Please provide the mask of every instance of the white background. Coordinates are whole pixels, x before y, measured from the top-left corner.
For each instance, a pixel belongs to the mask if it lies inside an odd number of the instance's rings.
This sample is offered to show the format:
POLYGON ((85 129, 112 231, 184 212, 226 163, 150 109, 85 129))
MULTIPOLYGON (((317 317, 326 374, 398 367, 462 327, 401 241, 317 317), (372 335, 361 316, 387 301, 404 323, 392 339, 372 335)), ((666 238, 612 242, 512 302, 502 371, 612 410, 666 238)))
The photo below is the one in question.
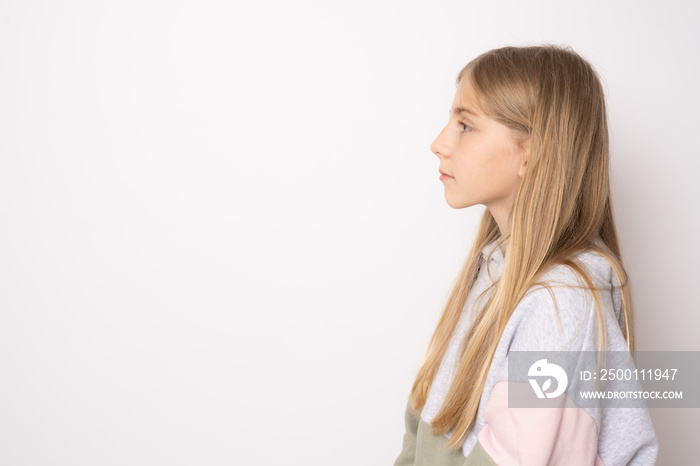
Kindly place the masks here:
MULTIPOLYGON (((421 358, 484 207, 454 210, 445 204, 437 160, 428 147, 447 120, 458 71, 473 57, 496 46, 550 43, 569 45, 591 62, 604 78, 610 113, 614 207, 624 256, 634 287, 640 350, 698 350, 698 245, 700 62, 700 7, 697 1, 654 2, 468 1, 275 1, 258 3, 221 1, 0 1, 0 463, 4 465, 328 465, 391 465, 401 448, 404 405, 421 358)), ((651 410, 661 445, 659 464, 683 464, 698 455, 693 433, 700 425, 695 409, 651 410)))

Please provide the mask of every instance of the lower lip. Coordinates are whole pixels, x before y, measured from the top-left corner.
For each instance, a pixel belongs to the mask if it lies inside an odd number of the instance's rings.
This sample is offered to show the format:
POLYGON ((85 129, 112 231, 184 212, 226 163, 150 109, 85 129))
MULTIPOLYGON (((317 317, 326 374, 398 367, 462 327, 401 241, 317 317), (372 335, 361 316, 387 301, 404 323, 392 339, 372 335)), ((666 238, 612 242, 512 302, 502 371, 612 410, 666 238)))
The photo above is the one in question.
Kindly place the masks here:
POLYGON ((449 179, 453 179, 453 177, 443 174, 438 178, 441 180, 441 181, 449 179))

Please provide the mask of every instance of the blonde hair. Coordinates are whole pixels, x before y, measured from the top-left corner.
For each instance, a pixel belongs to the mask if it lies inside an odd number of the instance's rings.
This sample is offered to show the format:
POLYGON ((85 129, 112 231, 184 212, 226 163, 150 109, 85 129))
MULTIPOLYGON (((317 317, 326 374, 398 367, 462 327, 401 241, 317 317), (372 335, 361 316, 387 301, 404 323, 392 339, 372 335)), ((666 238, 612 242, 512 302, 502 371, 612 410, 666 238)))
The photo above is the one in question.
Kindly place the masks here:
POLYGON ((462 79, 468 79, 481 112, 530 139, 527 169, 517 192, 509 219, 510 231, 503 238, 494 218, 487 209, 484 213, 473 245, 458 275, 430 342, 410 393, 413 411, 420 412, 424 406, 434 378, 478 272, 482 249, 493 240, 508 245, 502 275, 493 285, 493 292, 477 315, 465 338, 452 384, 440 410, 431 422, 433 436, 453 432, 445 447, 452 451, 459 450, 475 420, 491 361, 505 327, 515 308, 530 288, 537 285, 549 288, 546 282, 538 281, 549 268, 557 264, 569 266, 582 277, 595 299, 601 350, 606 348, 607 332, 603 333, 605 319, 599 295, 589 273, 572 259, 581 251, 592 251, 601 255, 610 263, 619 283, 625 322, 621 326, 630 351, 634 351, 634 330, 630 287, 622 260, 612 210, 609 179, 609 141, 604 92, 598 75, 589 63, 570 49, 552 45, 523 47, 506 47, 488 51, 468 63, 457 76, 457 86, 462 79))

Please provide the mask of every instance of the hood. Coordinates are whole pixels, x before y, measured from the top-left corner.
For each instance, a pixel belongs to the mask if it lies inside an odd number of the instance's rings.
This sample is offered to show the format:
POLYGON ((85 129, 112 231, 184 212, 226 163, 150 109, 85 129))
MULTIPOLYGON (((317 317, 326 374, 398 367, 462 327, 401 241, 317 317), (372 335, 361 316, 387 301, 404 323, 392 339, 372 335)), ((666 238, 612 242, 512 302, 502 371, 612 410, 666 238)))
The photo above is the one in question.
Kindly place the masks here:
MULTIPOLYGON (((619 281, 613 271, 612 267, 604 257, 597 253, 589 251, 577 253, 576 260, 587 268, 596 286, 605 289, 611 294, 614 311, 618 324, 622 327, 624 324, 624 316, 622 312, 621 291, 619 281)), ((488 269, 494 279, 497 279, 501 275, 505 261, 503 250, 498 244, 500 237, 488 243, 482 250, 481 255, 482 260, 489 258, 488 269)), ((596 239, 594 243, 603 249, 607 249, 600 239, 596 239)))

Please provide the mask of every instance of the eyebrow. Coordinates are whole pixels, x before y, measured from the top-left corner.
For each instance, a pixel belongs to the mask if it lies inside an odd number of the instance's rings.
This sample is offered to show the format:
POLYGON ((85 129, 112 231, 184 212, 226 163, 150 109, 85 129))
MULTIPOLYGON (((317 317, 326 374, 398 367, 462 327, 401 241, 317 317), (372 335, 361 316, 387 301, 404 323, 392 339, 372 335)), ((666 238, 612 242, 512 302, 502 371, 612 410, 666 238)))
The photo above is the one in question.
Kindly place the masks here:
POLYGON ((463 113, 466 113, 471 115, 475 117, 479 116, 473 111, 465 107, 456 107, 450 112, 447 113, 457 116, 463 113))

